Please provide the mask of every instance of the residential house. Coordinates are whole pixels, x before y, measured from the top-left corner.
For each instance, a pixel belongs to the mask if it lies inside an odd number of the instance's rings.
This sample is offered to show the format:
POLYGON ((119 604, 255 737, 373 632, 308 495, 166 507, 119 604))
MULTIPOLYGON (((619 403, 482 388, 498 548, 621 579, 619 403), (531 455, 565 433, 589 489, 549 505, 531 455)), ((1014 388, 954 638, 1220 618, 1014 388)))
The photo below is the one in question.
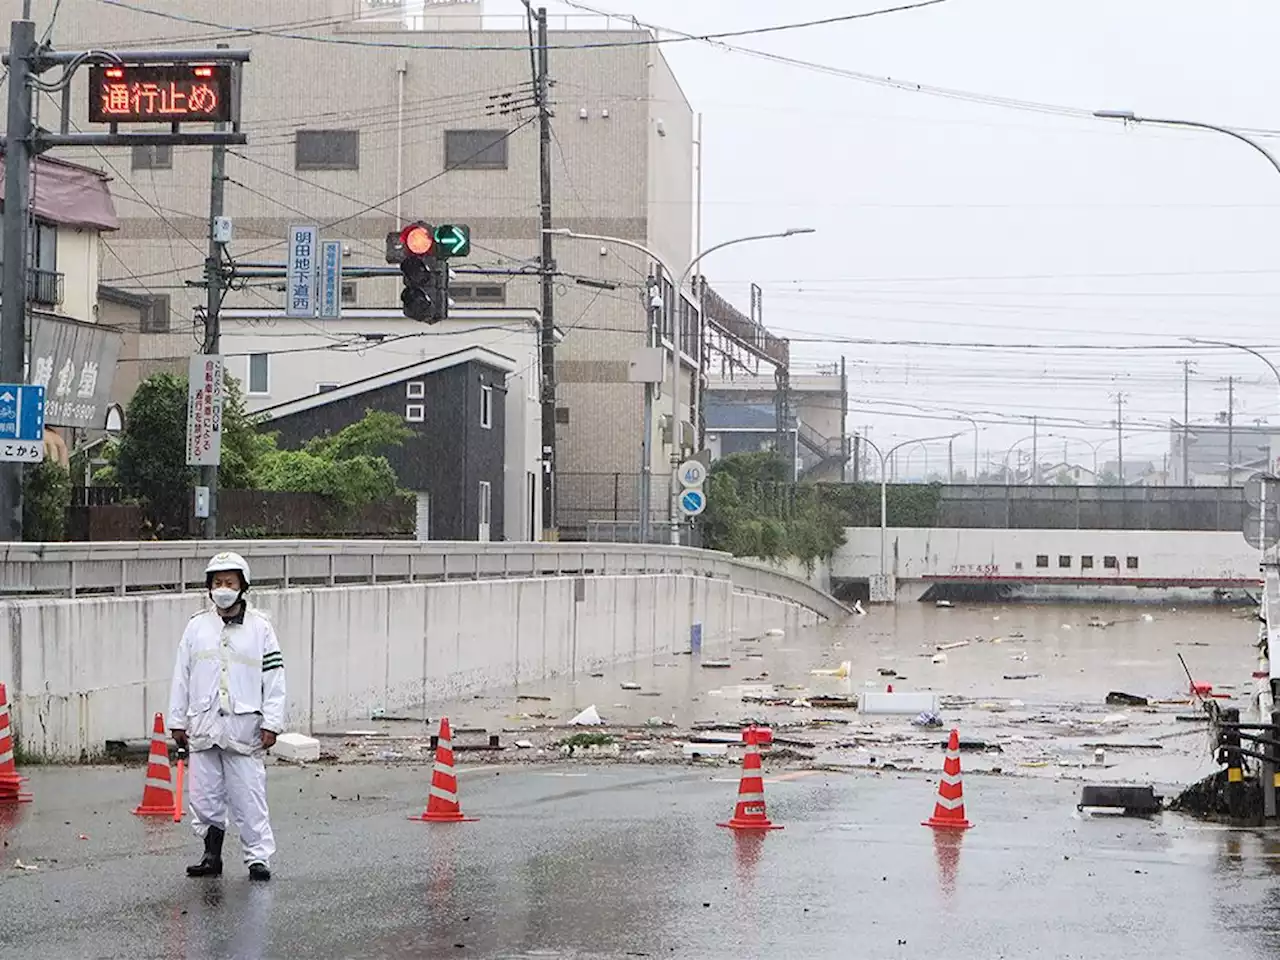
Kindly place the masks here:
MULTIPOLYGON (((334 433, 362 419, 370 409, 402 415, 414 436, 386 453, 402 488, 413 490, 417 499, 417 539, 490 541, 506 539, 504 484, 508 482, 504 469, 506 410, 502 398, 509 375, 515 371, 515 361, 489 350, 477 347, 419 362, 259 411, 269 429, 278 432, 282 446, 297 447, 313 437, 334 433)), ((518 531, 509 539, 529 539, 530 531, 518 531)), ((537 493, 531 486, 526 495, 537 493)))

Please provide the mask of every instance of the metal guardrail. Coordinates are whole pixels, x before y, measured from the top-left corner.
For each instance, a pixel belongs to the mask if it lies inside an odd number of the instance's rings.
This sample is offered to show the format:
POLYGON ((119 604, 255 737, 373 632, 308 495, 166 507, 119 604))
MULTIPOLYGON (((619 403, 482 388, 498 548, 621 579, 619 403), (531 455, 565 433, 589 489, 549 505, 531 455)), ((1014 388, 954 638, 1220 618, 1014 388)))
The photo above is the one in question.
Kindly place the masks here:
MULTIPOLYGON (((797 603, 829 619, 842 617, 850 610, 827 594, 800 579, 738 561, 724 553, 674 546, 596 543, 499 543, 342 540, 252 540, 218 542, 218 549, 232 549, 244 555, 252 567, 255 585, 278 587, 525 577, 682 573, 728 580, 738 589, 797 603)), ((0 546, 0 596, 46 595, 75 597, 98 594, 126 594, 204 588, 204 567, 213 548, 203 541, 88 543, 13 543, 0 546)))

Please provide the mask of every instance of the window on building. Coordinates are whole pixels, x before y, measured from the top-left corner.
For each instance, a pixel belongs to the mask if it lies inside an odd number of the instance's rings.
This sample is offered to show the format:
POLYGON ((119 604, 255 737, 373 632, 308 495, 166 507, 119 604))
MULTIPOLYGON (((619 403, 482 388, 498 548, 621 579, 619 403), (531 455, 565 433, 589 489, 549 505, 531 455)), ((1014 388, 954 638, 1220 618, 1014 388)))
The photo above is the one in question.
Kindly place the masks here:
POLYGON ((317 393, 320 394, 331 392, 338 389, 339 385, 340 384, 329 382, 317 384, 317 393))
POLYGON ((1081 555, 1081 569, 1092 569, 1094 565, 1092 555, 1081 555))
POLYGON ((34 268, 38 271, 53 273, 57 272, 57 228, 54 224, 42 223, 36 223, 36 235, 34 268))
POLYGON ((269 393, 269 354, 253 354, 248 357, 248 378, 247 393, 252 394, 262 395, 269 393))
POLYGON ((491 523, 491 484, 487 481, 479 481, 478 523, 485 527, 491 523))
POLYGON ((421 399, 425 398, 425 381, 411 381, 406 383, 406 397, 409 399, 421 399))
POLYGON ((407 404, 405 408, 405 421, 415 423, 421 423, 425 421, 425 404, 407 404))
POLYGON ((508 165, 508 130, 445 130, 445 168, 449 170, 458 169, 506 169, 508 165))
POLYGON ((295 141, 295 170, 359 170, 359 130, 297 130, 295 141))
POLYGON ((160 295, 151 295, 147 298, 149 302, 140 309, 140 333, 166 333, 170 331, 171 325, 171 313, 170 296, 166 294, 160 295))
POLYGON ((1023 561, 1015 561, 1015 571, 1023 571, 1023 561))
POLYGON ((491 385, 481 385, 480 421, 481 427, 487 429, 492 427, 492 401, 493 389, 491 385))
POLYGON ((1059 555, 1058 560, 1058 567, 1064 569, 1069 569, 1072 565, 1072 559, 1070 555, 1059 555))
POLYGON ((570 424, 570 409, 565 406, 559 406, 555 408, 555 422, 558 424, 570 424))
POLYGON ((1128 556, 1126 559, 1126 567, 1130 570, 1135 570, 1139 569, 1139 558, 1135 556, 1128 556))
POLYGON ((1118 561, 1116 556, 1104 556, 1104 568, 1109 569, 1118 569, 1118 561))
POLYGON ((357 304, 357 284, 353 281, 344 281, 341 286, 341 303, 344 305, 352 306, 357 304))
POLYGON ((172 145, 165 144, 135 146, 132 148, 131 169, 138 170, 172 169, 172 145))
POLYGON ((1036 567, 1042 569, 1049 567, 1049 559, 1048 555, 1037 555, 1036 562, 1036 567))
POLYGON ((449 289, 449 295, 456 303, 468 303, 501 305, 506 303, 505 285, 489 283, 475 284, 461 284, 451 283, 449 289))

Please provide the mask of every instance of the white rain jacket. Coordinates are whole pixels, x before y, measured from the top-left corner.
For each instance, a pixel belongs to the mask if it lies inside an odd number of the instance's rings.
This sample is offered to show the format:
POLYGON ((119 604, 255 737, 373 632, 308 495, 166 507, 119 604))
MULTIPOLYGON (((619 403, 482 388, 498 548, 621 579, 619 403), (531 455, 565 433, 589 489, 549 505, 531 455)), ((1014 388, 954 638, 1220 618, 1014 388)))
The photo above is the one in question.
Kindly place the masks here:
POLYGON ((225 621, 213 608, 192 617, 186 627, 177 654, 171 690, 168 728, 187 730, 190 750, 199 751, 217 747, 247 756, 261 751, 261 730, 283 733, 286 693, 282 654, 274 629, 265 615, 247 606, 241 616, 225 621))

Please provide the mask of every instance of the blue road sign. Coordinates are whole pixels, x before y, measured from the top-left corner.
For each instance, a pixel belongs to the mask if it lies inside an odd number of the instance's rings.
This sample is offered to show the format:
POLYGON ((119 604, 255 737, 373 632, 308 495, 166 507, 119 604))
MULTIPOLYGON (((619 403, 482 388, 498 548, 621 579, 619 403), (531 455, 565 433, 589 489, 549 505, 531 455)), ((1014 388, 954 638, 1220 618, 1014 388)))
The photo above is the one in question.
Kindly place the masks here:
POLYGON ((45 387, 37 385, 22 385, 0 384, 0 461, 39 462, 44 456, 43 444, 44 432, 45 387))
POLYGON ((679 500, 679 506, 682 513, 686 516, 695 516, 702 513, 706 507, 706 497, 703 490, 696 489, 686 489, 681 492, 679 500))

